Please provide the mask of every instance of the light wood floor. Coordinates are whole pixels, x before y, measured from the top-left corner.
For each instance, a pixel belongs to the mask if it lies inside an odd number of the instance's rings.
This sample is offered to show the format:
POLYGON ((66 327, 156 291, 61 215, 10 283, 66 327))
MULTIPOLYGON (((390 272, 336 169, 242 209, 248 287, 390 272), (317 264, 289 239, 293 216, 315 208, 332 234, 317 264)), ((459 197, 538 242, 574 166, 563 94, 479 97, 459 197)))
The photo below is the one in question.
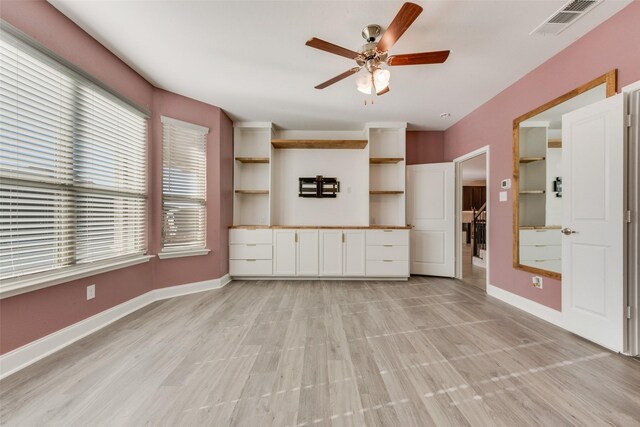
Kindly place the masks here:
POLYGON ((477 287, 483 291, 486 289, 486 269, 475 265, 473 265, 472 258, 473 246, 463 243, 462 248, 462 275, 463 281, 477 287))
POLYGON ((455 280, 414 277, 408 282, 277 281, 233 282, 222 289, 155 303, 0 382, 0 419, 3 424, 27 426, 59 425, 78 426, 159 425, 206 426, 393 426, 472 425, 487 426, 640 425, 640 362, 619 356, 486 296, 479 289, 455 280))

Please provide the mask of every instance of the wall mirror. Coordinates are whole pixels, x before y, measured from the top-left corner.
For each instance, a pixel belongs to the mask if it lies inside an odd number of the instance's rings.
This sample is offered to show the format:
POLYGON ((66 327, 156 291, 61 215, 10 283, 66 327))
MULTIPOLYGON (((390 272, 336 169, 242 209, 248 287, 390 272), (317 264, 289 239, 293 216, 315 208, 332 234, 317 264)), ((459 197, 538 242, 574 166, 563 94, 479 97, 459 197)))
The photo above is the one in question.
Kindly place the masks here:
POLYGON ((554 278, 561 279, 562 227, 562 115, 614 95, 617 87, 617 71, 613 70, 515 119, 513 125, 513 262, 514 268, 554 278))

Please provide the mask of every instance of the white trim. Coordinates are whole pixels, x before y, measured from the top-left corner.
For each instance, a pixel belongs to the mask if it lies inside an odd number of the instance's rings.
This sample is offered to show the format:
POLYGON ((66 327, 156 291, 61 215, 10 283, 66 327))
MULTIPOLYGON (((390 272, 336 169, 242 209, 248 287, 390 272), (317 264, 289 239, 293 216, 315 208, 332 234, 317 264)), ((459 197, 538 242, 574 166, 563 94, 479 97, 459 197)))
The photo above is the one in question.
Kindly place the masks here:
POLYGON ((199 248, 197 249, 188 249, 172 250, 168 250, 164 249, 163 252, 158 253, 158 259, 167 259, 185 257, 206 255, 210 253, 210 249, 204 248, 199 248))
POLYGON ((554 325, 564 329, 564 324, 561 312, 548 307, 495 286, 487 283, 487 295, 491 296, 539 318, 553 324, 554 325))
POLYGON ((273 126, 271 122, 234 122, 233 125, 234 128, 264 128, 271 129, 273 126))
POLYGON ((0 299, 6 298, 40 289, 83 278, 147 262, 155 255, 135 255, 137 256, 121 259, 60 268, 60 269, 17 278, 4 280, 0 288, 0 299))
POLYGON ((163 300, 168 298, 221 288, 232 280, 228 274, 221 278, 153 290, 53 333, 0 356, 0 379, 4 378, 105 327, 121 318, 138 310, 156 301, 163 300))
POLYGON ((209 134, 209 128, 195 124, 183 121, 169 117, 165 116, 161 116, 161 123, 167 124, 190 129, 201 132, 205 134, 209 134))
POLYGON ((383 277, 367 276, 368 277, 338 276, 306 276, 302 277, 288 276, 244 276, 234 275, 231 280, 271 281, 276 280, 299 281, 317 280, 328 281, 408 281, 408 277, 404 276, 400 277, 391 277, 387 276, 383 277))
POLYGON ((407 123, 405 122, 370 122, 365 124, 365 130, 373 128, 397 128, 406 129, 407 127, 407 123))
POLYGON ((630 93, 640 89, 640 80, 626 86, 622 88, 621 92, 624 93, 630 93))
POLYGON ((462 280, 462 219, 461 215, 462 205, 462 180, 460 164, 465 161, 482 155, 486 155, 485 170, 486 168, 486 213, 486 248, 484 261, 485 263, 485 281, 487 288, 490 281, 490 256, 491 248, 490 239, 491 217, 491 183, 490 160, 490 146, 486 145, 454 159, 453 162, 455 166, 455 194, 456 202, 455 212, 456 216, 455 221, 456 234, 455 232, 455 264, 455 277, 462 280))

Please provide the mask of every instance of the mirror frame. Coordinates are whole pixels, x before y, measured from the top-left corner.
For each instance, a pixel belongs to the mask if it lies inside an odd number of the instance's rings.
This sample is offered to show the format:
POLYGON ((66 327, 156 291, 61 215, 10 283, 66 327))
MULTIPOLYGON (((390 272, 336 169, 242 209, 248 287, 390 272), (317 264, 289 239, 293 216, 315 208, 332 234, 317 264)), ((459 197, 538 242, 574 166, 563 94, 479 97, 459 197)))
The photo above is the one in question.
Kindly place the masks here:
POLYGON ((519 172, 520 165, 519 158, 519 129, 521 122, 525 121, 547 110, 602 84, 606 84, 606 98, 616 95, 617 87, 617 68, 606 73, 526 113, 513 120, 513 173, 512 184, 513 206, 513 268, 524 271, 560 280, 562 276, 561 273, 551 271, 520 264, 519 255, 519 172))

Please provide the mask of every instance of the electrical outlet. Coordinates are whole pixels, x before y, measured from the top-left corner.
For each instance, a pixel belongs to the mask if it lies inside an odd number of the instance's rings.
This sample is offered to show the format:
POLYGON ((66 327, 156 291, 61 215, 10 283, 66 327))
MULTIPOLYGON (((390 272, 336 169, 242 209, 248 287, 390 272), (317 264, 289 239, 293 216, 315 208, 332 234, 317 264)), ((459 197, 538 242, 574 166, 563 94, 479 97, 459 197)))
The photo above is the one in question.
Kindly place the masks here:
POLYGON ((95 284, 91 284, 93 285, 87 286, 86 291, 86 298, 87 300, 94 299, 95 297, 95 284))
POLYGON ((534 276, 533 278, 532 276, 532 286, 539 289, 543 289, 543 281, 542 277, 538 276, 534 276))

